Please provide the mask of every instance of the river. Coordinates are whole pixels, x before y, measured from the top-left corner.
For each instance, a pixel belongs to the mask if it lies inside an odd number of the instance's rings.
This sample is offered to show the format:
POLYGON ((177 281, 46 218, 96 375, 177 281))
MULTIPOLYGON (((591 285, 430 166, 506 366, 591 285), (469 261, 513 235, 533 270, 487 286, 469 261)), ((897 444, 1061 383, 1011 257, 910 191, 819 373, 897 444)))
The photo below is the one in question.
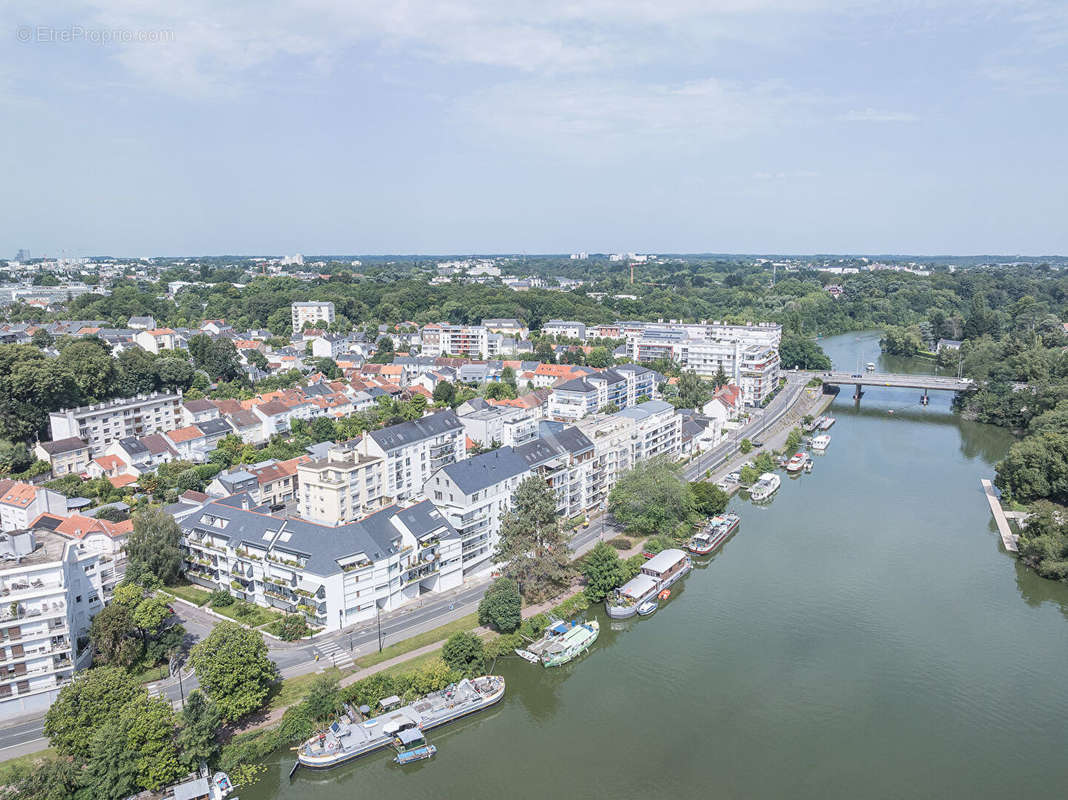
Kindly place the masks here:
MULTIPOLYGON (((786 480, 770 505, 758 508, 736 497, 731 506, 744 517, 739 531, 708 564, 696 569, 652 618, 611 624, 598 610, 603 632, 593 651, 579 662, 551 672, 511 657, 495 666, 508 680, 508 696, 495 710, 430 734, 439 751, 435 759, 401 770, 384 752, 328 773, 298 772, 292 782, 285 778, 294 756, 279 752, 257 785, 239 791, 243 800, 337 800, 355 798, 552 798, 988 798, 1060 796, 1068 779, 1068 679, 1068 588, 1039 579, 1003 552, 978 483, 1012 443, 1001 429, 962 421, 951 413, 949 395, 934 392, 924 408, 916 390, 870 389, 856 408, 845 386, 829 412, 837 417, 830 447, 811 474, 786 480)), ((831 337, 821 343, 841 369, 875 360, 881 369, 925 371, 924 363, 881 358, 876 333, 831 337)))

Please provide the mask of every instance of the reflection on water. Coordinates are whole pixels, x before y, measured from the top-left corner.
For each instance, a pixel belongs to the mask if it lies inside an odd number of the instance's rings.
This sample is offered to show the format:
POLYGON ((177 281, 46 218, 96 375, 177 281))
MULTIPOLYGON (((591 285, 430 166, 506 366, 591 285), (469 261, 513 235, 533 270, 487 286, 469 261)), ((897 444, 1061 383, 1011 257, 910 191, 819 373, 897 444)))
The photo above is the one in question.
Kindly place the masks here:
MULTIPOLYGON (((672 597, 650 618, 609 622, 599 604, 586 613, 601 620, 601 634, 590 654, 553 671, 509 657, 495 667, 508 681, 508 695, 497 709, 431 733, 439 754, 415 770, 400 770, 383 754, 325 774, 300 773, 291 786, 285 776, 293 753, 279 752, 261 783, 239 791, 243 800, 348 800, 359 797, 437 800, 444 798, 801 798, 966 798, 977 800, 1051 796, 1068 781, 1064 744, 1068 739, 1068 685, 1062 673, 1068 658, 1068 587, 1037 578, 1002 551, 979 485, 1013 440, 1004 430, 961 421, 949 410, 950 395, 932 393, 930 406, 920 407, 916 391, 883 388, 872 388, 856 409, 845 393, 833 403, 832 445, 811 474, 783 483, 771 503, 757 507, 736 496, 731 507, 743 516, 739 532, 672 589, 672 597)), ((840 367, 875 361, 883 368, 920 371, 926 365, 884 361, 878 354, 878 334, 850 334, 821 342, 840 367)))

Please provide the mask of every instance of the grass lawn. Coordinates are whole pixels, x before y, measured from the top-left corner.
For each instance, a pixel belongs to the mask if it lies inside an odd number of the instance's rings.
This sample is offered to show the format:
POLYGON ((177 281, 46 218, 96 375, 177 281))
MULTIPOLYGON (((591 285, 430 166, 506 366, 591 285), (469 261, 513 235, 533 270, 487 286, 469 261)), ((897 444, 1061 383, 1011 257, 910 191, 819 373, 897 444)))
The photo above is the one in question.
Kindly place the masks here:
POLYGON ((131 677, 139 683, 149 683, 159 681, 168 677, 168 668, 166 664, 148 667, 143 669, 139 672, 131 673, 131 677))
POLYGON ((173 585, 167 586, 161 591, 170 594, 192 603, 198 606, 202 606, 207 602, 210 597, 211 592, 188 583, 181 583, 173 585))
POLYGON ((0 762, 0 785, 6 781, 9 769, 18 766, 31 766, 41 760, 46 760, 54 758, 58 755, 54 748, 48 748, 43 750, 14 758, 0 762))
POLYGON ((217 613, 241 623, 256 627, 281 618, 282 615, 278 612, 235 599, 232 604, 224 606, 212 606, 211 609, 217 613), (243 606, 253 609, 250 613, 240 617, 236 611, 243 606))
POLYGON ((322 673, 310 673, 283 680, 280 686, 270 698, 268 707, 272 710, 277 708, 286 707, 302 700, 316 680, 320 675, 339 680, 346 673, 334 667, 329 667, 322 673))
POLYGON ((478 627, 477 614, 471 614, 457 620, 409 638, 396 644, 385 647, 381 652, 372 652, 355 660, 360 668, 366 668, 427 645, 446 639, 453 634, 460 631, 468 631, 478 627))

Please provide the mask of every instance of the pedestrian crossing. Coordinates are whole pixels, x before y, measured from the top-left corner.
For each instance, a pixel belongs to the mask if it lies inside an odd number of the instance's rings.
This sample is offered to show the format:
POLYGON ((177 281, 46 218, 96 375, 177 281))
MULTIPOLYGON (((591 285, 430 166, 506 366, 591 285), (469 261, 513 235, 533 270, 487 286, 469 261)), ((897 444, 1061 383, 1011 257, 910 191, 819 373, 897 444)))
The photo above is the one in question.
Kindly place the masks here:
POLYGON ((341 669, 348 668, 354 666, 354 655, 334 641, 328 641, 317 645, 316 650, 322 660, 330 662, 332 666, 341 669))

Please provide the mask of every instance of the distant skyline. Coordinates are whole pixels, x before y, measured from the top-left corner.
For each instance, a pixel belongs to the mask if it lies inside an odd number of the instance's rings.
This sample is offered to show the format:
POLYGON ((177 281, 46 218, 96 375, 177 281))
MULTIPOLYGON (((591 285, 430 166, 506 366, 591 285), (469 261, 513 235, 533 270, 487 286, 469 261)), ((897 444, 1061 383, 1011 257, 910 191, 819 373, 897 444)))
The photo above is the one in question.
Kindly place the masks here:
POLYGON ((132 0, 60 1, 43 7, 5 2, 8 46, 0 48, 0 161, 6 190, 0 196, 0 252, 40 256, 331 253, 400 254, 606 252, 817 254, 1068 254, 1068 157, 1068 3, 1058 0, 579 0, 513 4, 483 0, 389 2, 217 3, 146 4, 132 0))

